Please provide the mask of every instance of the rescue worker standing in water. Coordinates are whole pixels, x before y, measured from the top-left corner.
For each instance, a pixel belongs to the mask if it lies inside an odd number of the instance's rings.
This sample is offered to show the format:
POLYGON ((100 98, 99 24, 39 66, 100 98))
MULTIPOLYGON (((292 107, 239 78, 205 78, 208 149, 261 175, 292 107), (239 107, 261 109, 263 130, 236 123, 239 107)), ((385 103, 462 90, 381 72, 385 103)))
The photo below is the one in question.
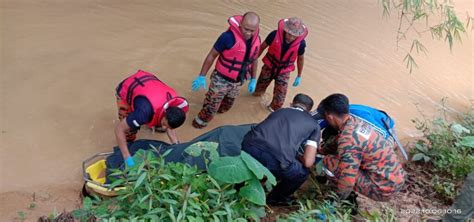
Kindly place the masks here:
POLYGON ((260 96, 265 92, 270 83, 274 80, 273 98, 271 102, 267 107, 271 112, 279 109, 283 106, 287 92, 289 77, 290 79, 290 73, 295 70, 295 60, 297 63, 297 76, 293 82, 293 86, 297 86, 301 83, 301 78, 304 62, 304 55, 306 44, 305 38, 309 31, 300 18, 292 17, 294 18, 283 19, 278 22, 278 29, 270 33, 262 44, 260 51, 260 55, 269 46, 267 53, 263 59, 264 64, 260 75, 258 79, 254 96, 260 96))
POLYGON ((228 21, 230 28, 219 37, 204 61, 200 73, 192 83, 192 90, 196 91, 200 88, 206 89, 206 80, 205 76, 216 58, 218 58, 213 72, 211 75, 211 83, 205 97, 203 107, 193 121, 192 125, 196 128, 203 128, 212 120, 216 112, 223 113, 229 110, 232 106, 239 93, 241 87, 250 74, 251 79, 247 89, 251 93, 255 92, 256 82, 256 76, 257 60, 260 47, 259 26, 260 20, 257 14, 253 12, 248 12, 243 15, 238 15, 230 17, 228 21))

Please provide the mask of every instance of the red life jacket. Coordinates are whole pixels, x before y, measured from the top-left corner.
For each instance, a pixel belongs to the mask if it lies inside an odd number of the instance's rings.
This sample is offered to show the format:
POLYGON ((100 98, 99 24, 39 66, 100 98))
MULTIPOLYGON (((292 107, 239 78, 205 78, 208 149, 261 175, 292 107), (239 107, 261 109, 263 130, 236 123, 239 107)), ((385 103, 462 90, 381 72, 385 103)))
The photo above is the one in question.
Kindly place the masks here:
POLYGON ((170 107, 177 107, 182 109, 186 113, 189 108, 188 102, 182 97, 177 96, 175 90, 165 84, 154 75, 141 70, 138 71, 138 72, 125 79, 119 84, 118 93, 121 99, 127 102, 132 107, 132 111, 134 111, 134 106, 133 108, 134 101, 137 96, 142 96, 148 99, 154 111, 152 120, 147 125, 150 127, 161 126, 161 122, 165 114, 166 109, 170 107))
POLYGON ((304 40, 308 33, 306 26, 304 26, 304 34, 297 37, 294 41, 289 44, 291 44, 288 49, 283 56, 281 56, 282 50, 282 44, 285 40, 284 34, 285 32, 283 28, 284 26, 284 22, 288 19, 283 19, 279 21, 276 35, 273 41, 270 45, 266 55, 263 59, 263 63, 267 66, 273 69, 276 74, 285 73, 289 72, 294 71, 295 67, 294 63, 298 56, 298 52, 301 41, 304 40))
POLYGON ((228 21, 229 25, 229 30, 233 33, 235 40, 235 44, 231 49, 225 50, 221 52, 215 66, 216 70, 221 74, 233 80, 237 80, 237 78, 240 74, 242 80, 244 79, 248 72, 252 67, 254 60, 258 58, 259 49, 261 44, 259 34, 259 29, 258 27, 252 38, 252 42, 249 57, 247 61, 244 61, 245 56, 247 48, 246 45, 246 41, 243 36, 239 28, 242 20, 244 16, 238 15, 230 17, 228 21))

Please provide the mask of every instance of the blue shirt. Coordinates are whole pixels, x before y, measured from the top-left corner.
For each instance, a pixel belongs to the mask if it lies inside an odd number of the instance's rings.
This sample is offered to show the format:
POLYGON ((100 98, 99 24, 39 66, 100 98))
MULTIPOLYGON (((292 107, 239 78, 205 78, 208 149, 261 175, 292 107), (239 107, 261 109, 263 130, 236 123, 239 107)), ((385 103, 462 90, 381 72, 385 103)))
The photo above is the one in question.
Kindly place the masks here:
MULTIPOLYGON (((368 106, 355 104, 349 104, 349 110, 350 114, 358 117, 367 122, 379 132, 386 138, 390 135, 389 129, 392 129, 394 126, 394 120, 383 111, 368 106)), ((317 112, 313 112, 313 117, 318 123, 321 129, 325 129, 328 125, 327 121, 317 112)))
MULTIPOLYGON (((274 39, 277 33, 277 30, 275 30, 268 34, 268 35, 265 40, 266 44, 270 46, 274 39)), ((305 53, 306 41, 304 40, 303 39, 300 43, 298 50, 298 56, 300 56, 304 54, 305 53)), ((282 60, 282 56, 285 54, 289 47, 291 43, 288 43, 284 40, 282 44, 282 54, 280 55, 281 57, 282 60)))
POLYGON ((137 96, 134 100, 134 105, 133 103, 134 111, 130 113, 129 113, 127 117, 126 116, 126 121, 129 127, 133 130, 137 130, 139 129, 141 125, 149 123, 152 120, 154 113, 153 109, 151 104, 146 97, 142 96, 137 96))

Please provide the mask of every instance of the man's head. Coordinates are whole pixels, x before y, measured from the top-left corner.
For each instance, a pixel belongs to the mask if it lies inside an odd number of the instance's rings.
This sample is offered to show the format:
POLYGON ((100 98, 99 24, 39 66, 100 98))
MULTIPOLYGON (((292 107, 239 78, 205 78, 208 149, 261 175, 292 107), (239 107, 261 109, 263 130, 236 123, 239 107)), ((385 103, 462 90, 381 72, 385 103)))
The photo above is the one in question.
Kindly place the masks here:
POLYGON ((297 37, 303 35, 304 33, 304 25, 301 19, 300 19, 296 17, 291 17, 293 18, 286 19, 284 23, 283 29, 285 33, 284 37, 286 42, 289 43, 293 42, 297 37))
POLYGON ((185 112, 181 109, 177 107, 169 107, 165 112, 165 116, 163 119, 161 124, 163 128, 168 128, 173 129, 177 128, 183 124, 186 118, 186 116, 185 112))
POLYGON ((312 98, 307 95, 300 93, 299 92, 293 99, 291 106, 295 107, 299 107, 305 110, 305 111, 309 111, 312 109, 313 105, 314 104, 312 98))
POLYGON ((254 12, 248 12, 243 15, 243 19, 240 25, 240 30, 246 40, 247 40, 251 39, 256 32, 259 26, 260 20, 259 16, 254 12))
POLYGON ((340 129, 342 125, 345 121, 349 114, 349 100, 346 96, 342 94, 336 93, 337 94, 332 94, 322 100, 318 106, 318 112, 323 116, 330 126, 336 129, 340 129))
POLYGON ((298 36, 294 36, 288 33, 289 32, 284 32, 284 35, 286 43, 290 43, 294 41, 297 37, 298 36))

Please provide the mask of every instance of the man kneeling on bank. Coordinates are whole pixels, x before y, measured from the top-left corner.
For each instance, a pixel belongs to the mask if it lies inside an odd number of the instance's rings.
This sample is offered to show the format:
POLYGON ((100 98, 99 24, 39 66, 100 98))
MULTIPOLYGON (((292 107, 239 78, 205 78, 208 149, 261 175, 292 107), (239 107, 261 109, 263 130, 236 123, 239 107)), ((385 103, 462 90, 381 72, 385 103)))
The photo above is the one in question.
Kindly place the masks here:
POLYGON ((248 153, 269 169, 279 182, 268 195, 267 202, 270 205, 289 205, 294 200, 291 196, 305 181, 309 174, 309 168, 314 164, 316 154, 320 139, 320 128, 309 112, 312 108, 313 104, 313 100, 308 96, 303 94, 299 94, 294 97, 291 107, 280 109, 270 114, 265 120, 254 127, 245 136, 242 143, 242 150, 248 153), (304 144, 304 153, 299 156, 298 151, 302 144, 304 144))
MULTIPOLYGON (((349 100, 344 94, 332 94, 321 101, 318 107, 320 113, 330 126, 334 129, 335 135, 325 138, 321 147, 318 151, 319 154, 326 155, 323 161, 323 165, 335 175, 329 178, 336 187, 336 192, 341 199, 345 199, 357 205, 355 191, 377 201, 386 201, 402 189, 405 179, 405 173, 394 151, 396 145, 391 137, 385 137, 380 131, 375 129, 375 125, 355 115, 350 114, 349 109, 349 100)), ((323 135, 327 134, 325 129, 323 135)))

